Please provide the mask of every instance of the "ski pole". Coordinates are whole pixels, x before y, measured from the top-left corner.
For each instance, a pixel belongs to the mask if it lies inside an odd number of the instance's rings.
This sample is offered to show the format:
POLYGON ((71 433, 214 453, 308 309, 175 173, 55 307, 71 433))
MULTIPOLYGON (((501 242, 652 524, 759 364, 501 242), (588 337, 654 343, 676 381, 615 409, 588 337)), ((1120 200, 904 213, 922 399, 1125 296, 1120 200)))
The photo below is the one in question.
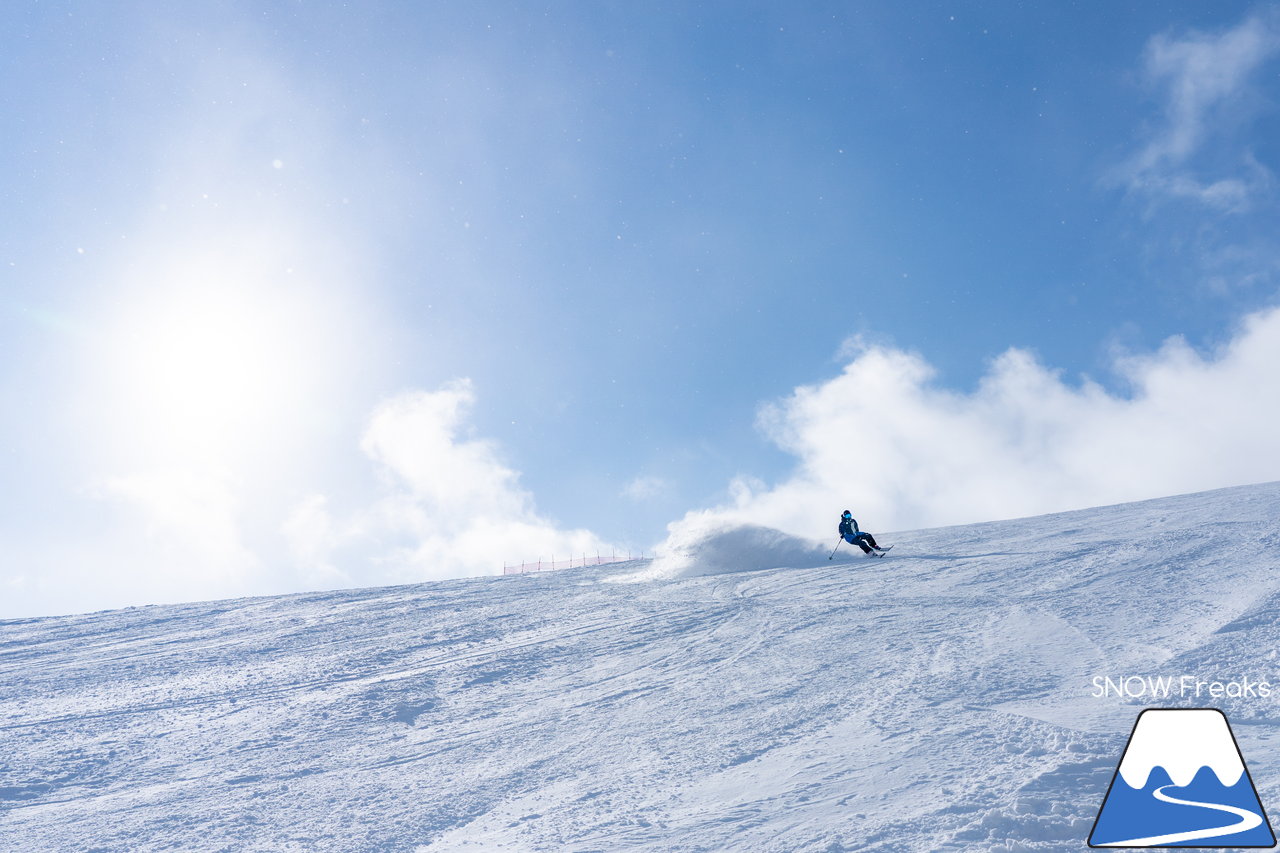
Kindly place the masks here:
POLYGON ((842 541, 843 543, 843 537, 838 540, 837 545, 829 556, 829 560, 833 559, 834 555, 838 549, 842 541))

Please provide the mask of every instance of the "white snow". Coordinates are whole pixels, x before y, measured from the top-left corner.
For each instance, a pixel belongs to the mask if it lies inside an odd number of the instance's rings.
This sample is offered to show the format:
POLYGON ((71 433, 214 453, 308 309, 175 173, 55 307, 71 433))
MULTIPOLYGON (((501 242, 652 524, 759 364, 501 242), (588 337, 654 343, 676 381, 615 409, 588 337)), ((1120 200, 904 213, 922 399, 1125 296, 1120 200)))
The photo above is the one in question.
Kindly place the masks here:
MULTIPOLYGON (((1093 677, 1191 675, 1203 681, 1268 680, 1280 688, 1275 656, 1280 637, 1280 485, 1265 485, 1044 517, 898 534, 872 531, 894 550, 884 560, 827 561, 830 547, 757 530, 689 545, 690 562, 674 575, 637 578, 653 567, 638 563, 521 576, 174 606, 0 623, 0 851, 531 851, 1081 851, 1143 701, 1093 697, 1093 677), (767 566, 737 547, 769 543, 767 566)), ((1280 811, 1280 690, 1269 698, 1176 697, 1149 705, 1222 708, 1229 718, 1264 806, 1280 811)))
POLYGON ((735 525, 720 523, 708 528, 698 525, 683 527, 665 543, 657 557, 642 573, 618 576, 615 580, 624 581, 703 576, 775 568, 782 566, 815 566, 838 557, 841 563, 848 562, 854 553, 864 556, 856 547, 844 544, 842 549, 826 548, 774 529, 755 525, 735 525))

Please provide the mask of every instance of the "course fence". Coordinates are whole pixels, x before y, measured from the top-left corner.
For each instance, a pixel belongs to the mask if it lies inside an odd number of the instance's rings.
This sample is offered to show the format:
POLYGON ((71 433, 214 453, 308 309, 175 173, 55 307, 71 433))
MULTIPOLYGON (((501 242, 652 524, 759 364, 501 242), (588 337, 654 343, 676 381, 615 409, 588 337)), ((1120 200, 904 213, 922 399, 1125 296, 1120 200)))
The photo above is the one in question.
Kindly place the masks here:
POLYGON ((553 557, 549 560, 523 561, 519 563, 504 563, 503 575, 511 575, 552 570, 609 564, 643 558, 643 554, 635 555, 628 551, 625 556, 614 552, 607 558, 598 553, 594 556, 590 555, 574 556, 564 560, 557 560, 553 557))

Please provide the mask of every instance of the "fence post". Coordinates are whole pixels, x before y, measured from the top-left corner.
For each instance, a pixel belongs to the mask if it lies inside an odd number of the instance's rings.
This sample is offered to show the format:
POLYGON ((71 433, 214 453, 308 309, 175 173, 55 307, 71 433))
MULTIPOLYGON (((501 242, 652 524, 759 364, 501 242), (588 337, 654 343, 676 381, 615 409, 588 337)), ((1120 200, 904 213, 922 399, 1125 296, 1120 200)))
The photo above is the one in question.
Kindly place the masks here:
MULTIPOLYGON (((503 565, 503 574, 511 574, 554 570, 567 567, 572 568, 578 567, 577 559, 572 554, 562 565, 556 561, 554 553, 549 560, 544 560, 540 556, 536 562, 530 562, 522 559, 518 568, 515 563, 504 560, 503 565)), ((581 567, 621 562, 623 558, 616 549, 611 549, 611 557, 606 561, 598 548, 594 563, 587 553, 583 551, 581 567)), ((628 549, 626 553, 626 561, 644 557, 642 551, 638 557, 628 549)))

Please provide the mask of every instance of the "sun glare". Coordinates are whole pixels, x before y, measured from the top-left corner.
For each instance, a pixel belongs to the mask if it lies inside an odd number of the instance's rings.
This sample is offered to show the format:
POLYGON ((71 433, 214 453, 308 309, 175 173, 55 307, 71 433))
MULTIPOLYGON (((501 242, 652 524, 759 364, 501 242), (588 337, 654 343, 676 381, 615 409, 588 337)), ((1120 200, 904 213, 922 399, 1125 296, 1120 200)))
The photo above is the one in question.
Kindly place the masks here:
POLYGON ((138 358, 144 366, 137 377, 166 415, 168 425, 186 430, 230 424, 247 416, 269 399, 272 386, 278 383, 288 352, 281 338, 284 329, 271 329, 271 317, 238 294, 199 293, 176 304, 163 306, 136 341, 138 358))
POLYGON ((314 363, 315 338, 309 314, 298 295, 237 263, 218 269, 205 266, 199 275, 172 278, 166 285, 150 288, 127 314, 116 338, 115 379, 130 410, 127 417, 145 434, 152 450, 202 454, 215 458, 236 454, 286 428, 300 393, 317 385, 322 365, 314 363))

